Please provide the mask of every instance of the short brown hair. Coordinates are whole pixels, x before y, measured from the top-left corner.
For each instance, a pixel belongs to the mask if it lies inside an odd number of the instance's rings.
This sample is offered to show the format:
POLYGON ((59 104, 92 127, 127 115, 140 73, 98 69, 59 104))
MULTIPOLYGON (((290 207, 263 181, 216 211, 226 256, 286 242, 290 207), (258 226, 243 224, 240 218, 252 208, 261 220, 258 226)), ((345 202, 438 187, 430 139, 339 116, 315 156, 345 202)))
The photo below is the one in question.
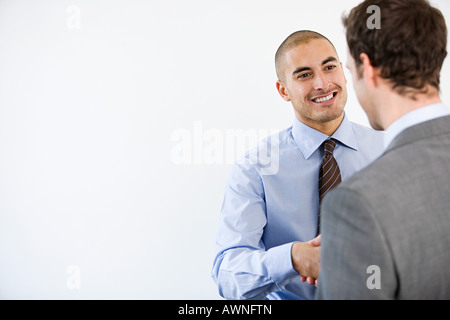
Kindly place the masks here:
POLYGON ((279 47, 277 51, 275 57, 275 63, 276 71, 278 79, 283 81, 284 76, 283 71, 283 63, 282 63, 284 55, 287 51, 298 46, 298 45, 307 43, 314 39, 325 39, 334 47, 330 40, 321 34, 317 32, 309 30, 300 30, 293 33, 286 38, 279 47))
POLYGON ((414 94, 419 93, 426 93, 429 85, 439 90, 440 83, 440 72, 447 53, 447 30, 445 20, 441 12, 437 9, 431 6, 427 0, 367 0, 352 9, 348 16, 343 16, 342 20, 346 30, 346 37, 351 55, 355 61, 356 69, 360 71, 361 62, 360 53, 366 53, 370 59, 372 66, 379 68, 381 77, 390 81, 395 91, 402 95, 414 94), (366 20, 370 17, 367 11, 370 5, 377 5, 380 9, 380 29, 369 28, 366 20))

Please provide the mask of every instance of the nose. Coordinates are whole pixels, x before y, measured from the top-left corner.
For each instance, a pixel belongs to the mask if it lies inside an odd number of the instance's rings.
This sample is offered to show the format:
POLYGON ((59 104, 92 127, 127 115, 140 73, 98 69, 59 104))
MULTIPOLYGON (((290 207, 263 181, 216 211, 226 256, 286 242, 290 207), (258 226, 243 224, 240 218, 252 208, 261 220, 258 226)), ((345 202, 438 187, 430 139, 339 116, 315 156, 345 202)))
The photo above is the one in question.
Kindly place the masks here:
POLYGON ((327 91, 330 87, 331 85, 328 79, 324 73, 320 72, 317 72, 315 76, 313 85, 315 90, 322 90, 327 91))

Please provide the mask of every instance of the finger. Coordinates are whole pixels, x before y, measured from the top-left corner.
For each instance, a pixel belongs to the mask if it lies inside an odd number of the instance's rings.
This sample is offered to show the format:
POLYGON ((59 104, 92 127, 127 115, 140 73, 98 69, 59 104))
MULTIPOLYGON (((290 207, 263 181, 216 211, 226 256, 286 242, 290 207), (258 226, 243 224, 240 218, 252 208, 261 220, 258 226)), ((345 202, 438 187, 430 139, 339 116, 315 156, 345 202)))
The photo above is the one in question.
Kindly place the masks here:
POLYGON ((310 241, 310 244, 314 246, 320 246, 321 244, 321 234, 318 235, 318 236, 310 241))

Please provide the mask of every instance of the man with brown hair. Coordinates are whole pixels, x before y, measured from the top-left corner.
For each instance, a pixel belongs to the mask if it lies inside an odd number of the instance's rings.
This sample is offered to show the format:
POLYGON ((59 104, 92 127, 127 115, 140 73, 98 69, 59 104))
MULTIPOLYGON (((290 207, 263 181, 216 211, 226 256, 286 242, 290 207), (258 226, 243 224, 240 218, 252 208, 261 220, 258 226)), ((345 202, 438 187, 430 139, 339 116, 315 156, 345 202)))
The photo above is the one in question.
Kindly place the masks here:
POLYGON ((349 51, 347 65, 351 72, 357 97, 368 116, 373 129, 385 130, 385 152, 379 159, 330 192, 322 203, 321 218, 322 235, 321 266, 317 295, 318 299, 450 299, 450 113, 439 97, 440 73, 443 62, 447 54, 447 30, 443 14, 424 0, 367 0, 356 7, 343 19, 349 51), (380 29, 370 28, 366 23, 370 6, 377 6, 380 10, 380 29))

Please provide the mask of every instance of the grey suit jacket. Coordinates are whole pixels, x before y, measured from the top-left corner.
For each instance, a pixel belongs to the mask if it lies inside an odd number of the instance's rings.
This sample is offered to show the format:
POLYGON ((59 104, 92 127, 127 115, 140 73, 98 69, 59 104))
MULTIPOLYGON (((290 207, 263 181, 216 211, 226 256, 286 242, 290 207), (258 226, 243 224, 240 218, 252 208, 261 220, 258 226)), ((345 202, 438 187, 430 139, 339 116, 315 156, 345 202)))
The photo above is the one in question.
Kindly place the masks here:
POLYGON ((322 205, 321 218, 322 241, 321 248, 321 267, 316 298, 321 299, 450 299, 450 115, 422 123, 404 130, 392 142, 384 154, 372 164, 341 184, 325 197, 322 205))

